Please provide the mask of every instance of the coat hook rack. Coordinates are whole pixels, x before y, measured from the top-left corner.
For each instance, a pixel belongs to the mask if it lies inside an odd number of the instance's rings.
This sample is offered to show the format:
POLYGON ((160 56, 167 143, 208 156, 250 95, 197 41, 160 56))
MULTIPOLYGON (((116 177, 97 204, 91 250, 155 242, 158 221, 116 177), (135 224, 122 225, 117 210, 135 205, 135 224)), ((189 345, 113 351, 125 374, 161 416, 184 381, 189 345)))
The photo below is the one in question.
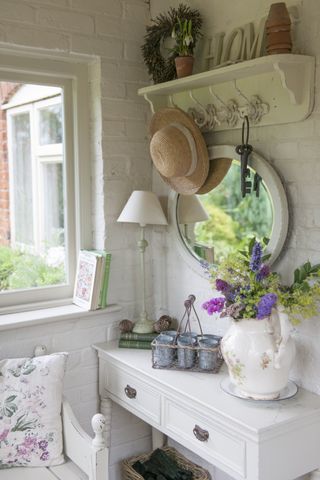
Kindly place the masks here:
POLYGON ((220 131, 240 128, 245 115, 249 118, 250 126, 261 125, 273 125, 290 123, 304 120, 311 113, 314 103, 314 88, 315 58, 310 56, 290 54, 270 55, 242 62, 229 66, 203 72, 184 78, 140 88, 139 94, 147 100, 153 113, 164 107, 176 106, 193 116, 203 131, 215 130, 220 131), (192 97, 202 104, 202 108, 194 101, 192 97))

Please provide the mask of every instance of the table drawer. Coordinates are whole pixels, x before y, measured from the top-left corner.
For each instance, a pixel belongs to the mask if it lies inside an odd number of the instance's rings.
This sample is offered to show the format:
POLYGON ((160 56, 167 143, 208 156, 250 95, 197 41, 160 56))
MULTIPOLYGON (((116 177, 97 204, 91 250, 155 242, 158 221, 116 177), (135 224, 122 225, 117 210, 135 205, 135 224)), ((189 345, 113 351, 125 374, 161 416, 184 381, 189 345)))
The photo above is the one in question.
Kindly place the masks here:
POLYGON ((106 364, 105 369, 105 388, 107 392, 113 395, 126 404, 130 410, 138 416, 140 416, 144 419, 151 420, 153 423, 160 424, 161 416, 161 397, 159 392, 151 387, 145 382, 118 367, 111 364, 106 364))
POLYGON ((165 399, 164 422, 167 433, 173 438, 208 461, 230 472, 235 472, 245 478, 246 470, 246 444, 244 440, 230 433, 225 429, 217 425, 211 420, 205 419, 205 411, 203 416, 171 400, 165 399))

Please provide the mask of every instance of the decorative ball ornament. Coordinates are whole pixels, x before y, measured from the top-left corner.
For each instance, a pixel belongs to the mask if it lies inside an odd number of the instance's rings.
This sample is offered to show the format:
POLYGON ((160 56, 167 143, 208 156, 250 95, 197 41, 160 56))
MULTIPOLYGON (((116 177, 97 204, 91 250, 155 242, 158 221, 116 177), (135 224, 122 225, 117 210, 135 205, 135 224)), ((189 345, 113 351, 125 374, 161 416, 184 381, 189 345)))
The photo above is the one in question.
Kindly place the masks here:
POLYGON ((121 333, 127 333, 132 332, 134 324, 133 322, 127 319, 123 319, 125 320, 120 321, 119 326, 121 333))
POLYGON ((147 27, 147 32, 145 36, 145 42, 142 46, 142 52, 144 61, 155 84, 172 80, 176 77, 175 57, 177 56, 177 52, 171 52, 167 58, 164 57, 161 51, 164 41, 172 36, 173 29, 178 24, 178 19, 190 21, 191 19, 194 42, 193 46, 195 46, 195 40, 199 37, 202 24, 201 16, 198 10, 192 9, 188 6, 180 4, 177 9, 171 7, 166 14, 162 13, 155 18, 151 20, 152 24, 147 27))
POLYGON ((34 356, 39 357, 37 356, 42 356, 47 354, 47 347, 44 345, 37 345, 34 350, 34 356))
POLYGON ((172 321, 171 317, 167 315, 164 315, 160 317, 158 321, 154 323, 154 330, 156 333, 160 333, 163 331, 168 330, 170 326, 172 321))
POLYGON ((106 418, 101 414, 96 414, 92 419, 91 423, 95 436, 92 442, 92 444, 96 449, 100 449, 105 447, 105 442, 103 436, 103 432, 105 431, 106 425, 106 418))

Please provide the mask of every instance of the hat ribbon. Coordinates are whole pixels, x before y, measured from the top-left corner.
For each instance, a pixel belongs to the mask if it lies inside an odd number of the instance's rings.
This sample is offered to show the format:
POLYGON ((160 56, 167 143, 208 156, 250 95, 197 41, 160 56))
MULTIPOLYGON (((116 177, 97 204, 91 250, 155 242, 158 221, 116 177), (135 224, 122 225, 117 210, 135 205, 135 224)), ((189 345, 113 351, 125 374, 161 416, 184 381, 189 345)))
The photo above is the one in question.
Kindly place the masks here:
POLYGON ((186 138, 188 142, 191 153, 191 163, 190 167, 188 171, 184 176, 188 177, 194 173, 197 165, 197 151, 195 141, 193 136, 187 127, 179 123, 174 122, 170 124, 170 125, 176 128, 182 132, 186 138))

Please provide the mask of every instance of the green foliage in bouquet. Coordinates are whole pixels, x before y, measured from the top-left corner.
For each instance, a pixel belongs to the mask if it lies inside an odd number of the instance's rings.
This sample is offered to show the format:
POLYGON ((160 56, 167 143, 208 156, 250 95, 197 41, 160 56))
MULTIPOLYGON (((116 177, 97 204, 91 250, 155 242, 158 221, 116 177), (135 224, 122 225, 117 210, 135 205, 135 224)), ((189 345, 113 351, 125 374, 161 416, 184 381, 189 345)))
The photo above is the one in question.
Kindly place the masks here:
POLYGON ((264 238, 260 243, 253 237, 245 249, 231 254, 218 266, 206 266, 213 289, 219 291, 224 297, 212 298, 203 304, 203 308, 207 310, 208 314, 218 313, 222 316, 229 316, 237 321, 243 318, 251 318, 262 319, 271 315, 272 309, 281 304, 287 312, 293 324, 297 324, 304 318, 309 318, 318 314, 320 297, 320 264, 312 266, 309 261, 294 272, 294 280, 291 286, 282 285, 278 274, 271 271, 267 263, 271 255, 265 255, 263 251, 269 240, 264 238))
POLYGON ((320 289, 320 264, 313 265, 313 267, 309 261, 294 271, 294 280, 291 286, 287 287, 282 287, 279 292, 279 303, 284 306, 290 317, 293 324, 299 324, 302 318, 310 318, 316 315, 319 311, 320 289))

